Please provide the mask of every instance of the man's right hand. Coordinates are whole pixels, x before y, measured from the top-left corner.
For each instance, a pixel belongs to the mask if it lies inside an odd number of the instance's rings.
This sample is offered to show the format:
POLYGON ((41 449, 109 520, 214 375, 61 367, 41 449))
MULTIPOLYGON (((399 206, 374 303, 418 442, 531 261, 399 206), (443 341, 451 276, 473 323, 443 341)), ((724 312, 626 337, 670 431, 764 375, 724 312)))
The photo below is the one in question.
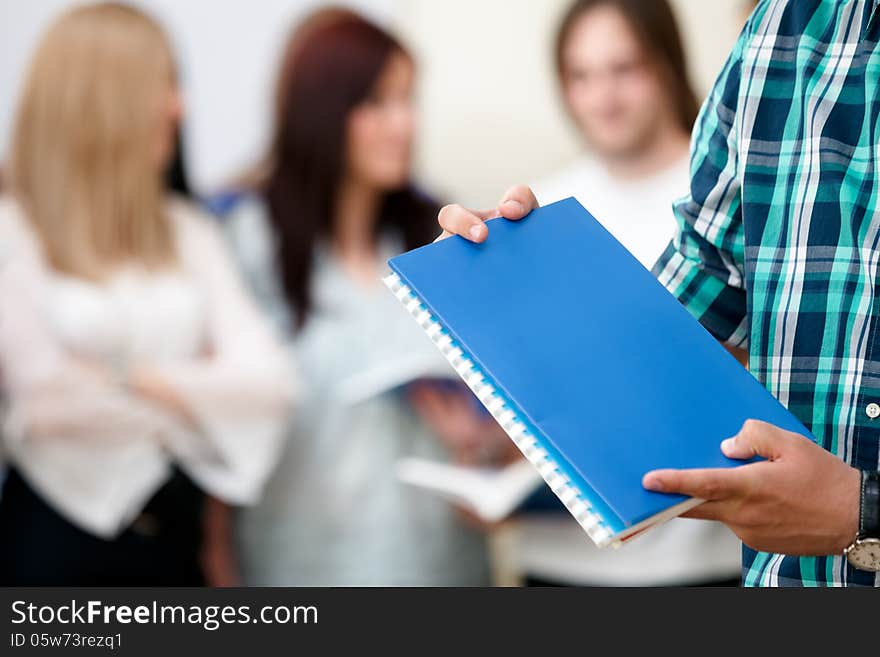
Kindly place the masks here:
POLYGON ((458 205, 446 205, 439 213, 438 220, 444 232, 437 239, 444 239, 454 234, 477 243, 485 241, 488 236, 488 230, 484 224, 485 220, 501 217, 511 220, 518 220, 524 218, 533 210, 539 207, 538 201, 530 188, 521 185, 510 188, 502 198, 497 207, 493 210, 481 211, 470 210, 458 205))

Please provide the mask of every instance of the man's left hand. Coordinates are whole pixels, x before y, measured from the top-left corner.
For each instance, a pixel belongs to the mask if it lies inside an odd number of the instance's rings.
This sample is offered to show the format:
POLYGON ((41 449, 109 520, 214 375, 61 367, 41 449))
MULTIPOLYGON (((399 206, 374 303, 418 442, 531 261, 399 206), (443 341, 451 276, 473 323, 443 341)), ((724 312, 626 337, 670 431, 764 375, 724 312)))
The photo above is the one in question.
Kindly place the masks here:
POLYGON ((841 554, 857 535, 859 523, 860 472, 807 438, 763 422, 748 420, 738 435, 722 442, 722 452, 729 458, 746 460, 759 455, 767 460, 728 469, 659 470, 646 474, 642 481, 645 488, 659 492, 679 493, 707 501, 682 517, 716 520, 728 525, 745 544, 756 550, 791 555, 822 555, 841 554))

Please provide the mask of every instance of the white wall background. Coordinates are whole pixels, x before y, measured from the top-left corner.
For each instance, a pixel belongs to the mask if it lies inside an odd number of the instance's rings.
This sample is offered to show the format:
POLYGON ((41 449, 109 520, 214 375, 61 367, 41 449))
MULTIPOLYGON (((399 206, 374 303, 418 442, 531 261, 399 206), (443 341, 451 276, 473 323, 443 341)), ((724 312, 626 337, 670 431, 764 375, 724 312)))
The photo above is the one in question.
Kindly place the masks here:
MULTIPOLYGON (((396 28, 421 61, 420 105, 422 130, 419 142, 418 171, 426 186, 442 197, 478 206, 491 205, 507 184, 539 178, 574 155, 580 147, 558 105, 550 55, 553 31, 569 0, 351 0, 345 2, 396 28)), ((294 20, 322 2, 315 0, 140 0, 136 1, 165 23, 178 50, 188 106, 187 155, 194 182, 201 191, 214 189, 257 159, 265 142, 271 87, 283 40, 294 20)), ((0 0, 0 162, 6 154, 18 90, 30 53, 49 20, 73 0, 0 0)), ((707 90, 741 26, 743 0, 673 0, 688 44, 694 80, 701 92, 707 90)))

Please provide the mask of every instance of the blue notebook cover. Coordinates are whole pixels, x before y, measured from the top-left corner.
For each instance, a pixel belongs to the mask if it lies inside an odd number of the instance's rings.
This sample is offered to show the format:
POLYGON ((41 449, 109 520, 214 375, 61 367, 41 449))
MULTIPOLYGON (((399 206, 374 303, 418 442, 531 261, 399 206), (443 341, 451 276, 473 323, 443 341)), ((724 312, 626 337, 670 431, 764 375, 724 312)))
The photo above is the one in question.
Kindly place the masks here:
POLYGON ((489 240, 477 245, 456 236, 392 258, 387 283, 535 466, 598 545, 615 544, 700 502, 680 496, 646 491, 640 483, 644 473, 659 468, 734 467, 743 463, 724 458, 719 446, 722 439, 735 435, 747 418, 759 419, 810 437, 804 426, 754 379, 603 226, 573 198, 540 208, 522 221, 489 220, 489 240))

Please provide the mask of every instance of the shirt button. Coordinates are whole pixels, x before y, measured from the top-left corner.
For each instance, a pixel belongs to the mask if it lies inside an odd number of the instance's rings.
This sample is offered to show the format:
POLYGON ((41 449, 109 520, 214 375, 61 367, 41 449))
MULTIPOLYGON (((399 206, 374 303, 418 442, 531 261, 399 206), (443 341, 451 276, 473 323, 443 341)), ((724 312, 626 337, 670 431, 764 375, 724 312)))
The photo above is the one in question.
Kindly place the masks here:
POLYGON ((870 419, 875 419, 880 417, 880 406, 876 403, 871 403, 867 405, 865 410, 867 415, 870 419))

